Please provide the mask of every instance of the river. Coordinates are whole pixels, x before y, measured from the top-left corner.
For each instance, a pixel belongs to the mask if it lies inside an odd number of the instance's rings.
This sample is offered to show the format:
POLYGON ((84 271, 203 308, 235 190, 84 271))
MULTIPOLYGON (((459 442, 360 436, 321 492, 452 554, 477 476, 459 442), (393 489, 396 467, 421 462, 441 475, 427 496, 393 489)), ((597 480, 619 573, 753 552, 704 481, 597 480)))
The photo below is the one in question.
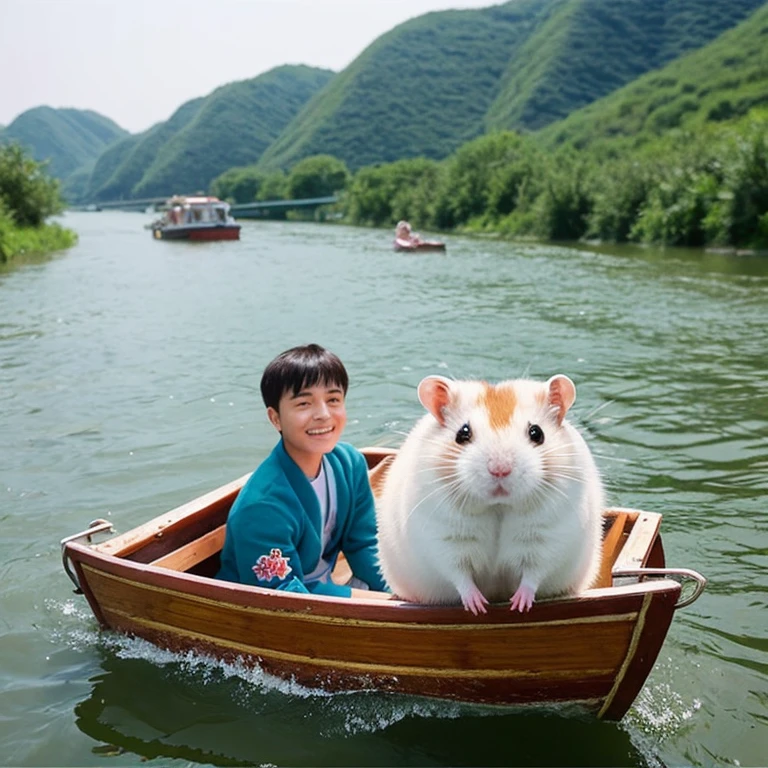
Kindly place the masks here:
POLYGON ((675 250, 516 244, 449 236, 447 254, 403 255, 390 250, 390 232, 332 225, 246 221, 239 242, 192 244, 151 240, 144 213, 68 213, 62 221, 80 234, 79 244, 67 252, 0 270, 0 557, 3 588, 0 609, 0 763, 17 766, 169 765, 384 766, 465 765, 755 766, 768 764, 768 333, 768 259, 675 250), (279 351, 312 340, 338 352, 351 375, 346 439, 357 445, 396 445, 422 412, 414 388, 425 374, 491 379, 568 373, 578 390, 571 418, 583 431, 603 472, 609 503, 660 512, 668 565, 696 569, 710 579, 698 602, 677 612, 656 665, 629 714, 618 725, 546 711, 507 711, 378 694, 325 695, 308 692, 241 668, 165 653, 145 643, 100 632, 83 598, 75 595, 61 566, 59 540, 106 516, 120 532, 252 470, 276 441, 257 393, 261 369, 279 351))

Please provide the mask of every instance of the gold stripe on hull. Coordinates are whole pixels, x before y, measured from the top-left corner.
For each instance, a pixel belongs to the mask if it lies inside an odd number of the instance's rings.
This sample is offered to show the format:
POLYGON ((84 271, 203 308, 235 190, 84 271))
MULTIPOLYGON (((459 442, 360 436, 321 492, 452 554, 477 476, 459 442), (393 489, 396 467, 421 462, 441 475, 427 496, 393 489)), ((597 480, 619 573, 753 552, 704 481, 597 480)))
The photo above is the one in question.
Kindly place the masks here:
POLYGON ((474 632, 499 631, 514 629, 549 627, 582 624, 592 624, 626 622, 635 622, 638 617, 638 611, 621 613, 529 622, 501 623, 494 624, 486 623, 436 623, 356 619, 277 609, 273 610, 227 602, 129 579, 102 571, 85 564, 80 565, 86 573, 126 585, 133 589, 146 590, 161 594, 220 609, 224 607, 229 611, 273 618, 277 615, 301 622, 318 623, 331 625, 363 627, 376 629, 391 628, 395 629, 469 631, 474 632))
POLYGON ((493 679, 556 679, 560 680, 613 677, 614 669, 555 670, 544 672, 537 672, 530 670, 458 669, 377 664, 312 657, 283 651, 246 645, 155 621, 139 618, 117 609, 105 610, 105 615, 122 617, 129 625, 142 627, 171 636, 187 638, 204 644, 220 646, 244 655, 266 660, 274 660, 300 665, 331 668, 364 675, 436 677, 440 678, 493 679))
POLYGON ((635 656, 645 624, 645 619, 652 600, 652 595, 646 594, 635 626, 626 656, 616 676, 614 684, 598 714, 598 718, 602 718, 604 714, 611 705, 616 694, 620 688, 630 664, 635 656))

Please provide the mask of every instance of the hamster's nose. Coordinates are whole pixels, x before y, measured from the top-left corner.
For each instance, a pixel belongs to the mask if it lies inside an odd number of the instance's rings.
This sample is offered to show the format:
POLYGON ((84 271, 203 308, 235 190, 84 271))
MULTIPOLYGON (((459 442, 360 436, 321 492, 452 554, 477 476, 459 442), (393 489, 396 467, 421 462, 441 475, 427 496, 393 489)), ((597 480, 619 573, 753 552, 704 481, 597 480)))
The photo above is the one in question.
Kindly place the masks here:
POLYGON ((491 475, 497 478, 502 478, 508 476, 511 472, 512 468, 510 462, 501 460, 491 459, 488 462, 488 470, 491 475))

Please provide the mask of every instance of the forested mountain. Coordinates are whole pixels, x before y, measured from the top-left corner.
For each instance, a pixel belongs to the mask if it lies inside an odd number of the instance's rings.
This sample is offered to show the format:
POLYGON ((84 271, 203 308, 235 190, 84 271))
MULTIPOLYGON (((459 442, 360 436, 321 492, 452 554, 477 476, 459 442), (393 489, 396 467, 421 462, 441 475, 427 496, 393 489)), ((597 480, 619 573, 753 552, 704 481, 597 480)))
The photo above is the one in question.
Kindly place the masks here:
POLYGON ((768 3, 734 28, 727 31, 713 42, 674 61, 661 69, 646 75, 542 131, 541 139, 548 144, 571 143, 579 148, 598 143, 638 144, 653 140, 680 126, 689 127, 741 117, 755 106, 768 105, 768 3))
POLYGON ((13 138, 32 148, 36 159, 52 158, 51 172, 63 180, 65 193, 72 202, 140 198, 208 189, 210 182, 229 168, 258 165, 259 171, 288 170, 304 157, 322 154, 338 157, 353 171, 368 165, 416 157, 443 159, 472 139, 493 131, 510 129, 542 136, 545 142, 584 144, 602 136, 656 132, 696 119, 726 119, 764 101, 767 35, 764 31, 764 0, 514 0, 484 9, 434 12, 406 21, 378 38, 340 74, 305 66, 281 66, 249 80, 228 84, 181 106, 170 119, 134 136, 95 113, 41 107, 23 114, 0 133, 0 140, 13 138))
POLYGON ((412 156, 444 157, 460 144, 482 133, 484 116, 497 95, 500 80, 512 53, 523 44, 556 0, 516 0, 511 3, 479 10, 447 11, 429 13, 398 26, 375 41, 358 58, 318 94, 265 153, 259 165, 266 168, 287 168, 303 157, 321 153, 333 155, 345 161, 350 168, 412 156))
POLYGON ((352 170, 372 163, 416 156, 442 158, 471 138, 493 129, 536 130, 607 94, 686 51, 703 46, 750 14, 764 0, 513 0, 502 5, 479 10, 434 12, 404 23, 378 39, 309 103, 265 154, 259 164, 265 168, 287 168, 306 155, 326 153, 340 157, 352 170))
POLYGON ((17 142, 28 149, 36 161, 49 160, 48 173, 63 180, 78 169, 93 162, 107 146, 128 133, 110 119, 93 111, 68 108, 55 109, 46 105, 28 110, 20 115, 0 132, 0 143, 17 142))
POLYGON ((642 75, 710 42, 753 12, 765 0, 624 0, 617 2, 602 0, 569 0, 556 3, 547 19, 511 58, 497 98, 489 111, 486 122, 488 129, 537 129, 566 116, 575 110, 598 99, 642 75))
POLYGON ((305 103, 326 84, 334 74, 329 70, 300 66, 280 66, 255 78, 222 86, 206 97, 187 102, 167 122, 158 124, 141 134, 129 137, 113 147, 100 158, 92 174, 87 199, 98 200, 147 197, 207 189, 211 180, 229 167, 255 163, 269 144, 274 140, 305 103))
POLYGON ((166 143, 170 141, 196 117, 204 99, 198 98, 184 104, 166 121, 153 126, 143 133, 128 136, 105 150, 98 159, 89 177, 85 199, 97 201, 121 199, 132 197, 132 189, 140 183, 144 175, 166 143))

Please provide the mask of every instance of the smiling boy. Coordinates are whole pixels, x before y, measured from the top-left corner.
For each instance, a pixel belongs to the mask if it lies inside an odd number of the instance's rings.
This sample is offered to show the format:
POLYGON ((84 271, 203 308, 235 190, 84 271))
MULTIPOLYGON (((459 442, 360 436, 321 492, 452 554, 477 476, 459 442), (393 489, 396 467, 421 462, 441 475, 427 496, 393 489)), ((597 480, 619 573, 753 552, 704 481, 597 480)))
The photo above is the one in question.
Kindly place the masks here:
POLYGON ((379 571, 374 504, 364 456, 352 446, 339 441, 347 420, 345 401, 349 377, 338 356, 318 345, 312 344, 284 351, 267 366, 261 380, 261 391, 269 420, 282 436, 278 444, 245 484, 229 512, 218 579, 278 589, 348 597, 353 594, 352 586, 385 592, 386 585, 379 571), (355 576, 348 585, 338 585, 329 577, 342 550, 355 576))

